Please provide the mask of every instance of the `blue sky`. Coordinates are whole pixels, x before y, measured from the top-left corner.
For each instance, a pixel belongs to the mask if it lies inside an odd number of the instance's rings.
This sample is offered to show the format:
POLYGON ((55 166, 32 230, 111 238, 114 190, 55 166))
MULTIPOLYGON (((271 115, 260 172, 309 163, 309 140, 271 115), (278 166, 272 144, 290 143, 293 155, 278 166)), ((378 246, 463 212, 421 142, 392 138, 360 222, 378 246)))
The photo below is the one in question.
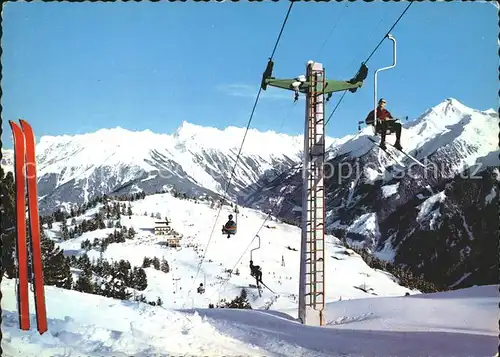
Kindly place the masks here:
MULTIPOLYGON (((289 5, 286 1, 261 3, 234 2, 89 3, 9 3, 4 6, 2 47, 3 83, 3 142, 6 147, 13 146, 7 120, 24 118, 32 124, 37 136, 84 133, 117 126, 133 130, 150 129, 155 132, 173 133, 184 120, 192 123, 223 128, 229 125, 246 126, 264 69, 289 5)), ((388 100, 388 109, 396 115, 408 115, 411 119, 450 96, 471 107, 485 109, 498 106, 497 11, 491 4, 462 2, 446 3, 414 3, 392 32, 398 42, 398 62, 396 68, 380 74, 378 92, 388 100)), ((294 77, 304 73, 306 62, 311 59, 324 64, 328 79, 350 79, 408 3, 358 2, 298 3, 294 5, 275 56, 274 77, 294 77)), ((364 119, 373 102, 373 69, 390 65, 392 60, 391 42, 387 39, 368 63, 370 72, 364 86, 354 94, 348 93, 327 127, 327 135, 338 137, 357 131, 357 121, 364 119)), ((274 130, 296 135, 303 133, 304 101, 293 106, 293 92, 270 89, 262 94, 251 127, 261 130, 274 130)), ((335 93, 327 109, 328 114, 341 96, 335 93)))

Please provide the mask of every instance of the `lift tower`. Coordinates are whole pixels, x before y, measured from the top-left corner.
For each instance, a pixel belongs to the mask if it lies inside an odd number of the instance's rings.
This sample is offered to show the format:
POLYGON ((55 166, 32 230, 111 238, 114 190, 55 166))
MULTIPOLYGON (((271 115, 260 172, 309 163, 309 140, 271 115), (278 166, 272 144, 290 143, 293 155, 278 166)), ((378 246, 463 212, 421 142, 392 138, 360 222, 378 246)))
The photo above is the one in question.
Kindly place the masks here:
POLYGON ((297 100, 300 92, 306 94, 306 103, 304 137, 303 178, 302 224, 301 254, 299 288, 299 308, 298 315, 301 322, 307 325, 323 326, 325 322, 323 312, 325 304, 325 193, 324 171, 325 151, 325 120, 324 116, 325 100, 325 93, 330 97, 333 92, 349 90, 354 92, 361 87, 367 75, 368 68, 363 64, 355 77, 348 81, 326 80, 325 71, 321 63, 309 61, 306 68, 306 76, 302 76, 292 79, 277 79, 272 76, 273 63, 270 59, 263 75, 261 87, 264 91, 271 86, 295 91, 295 100, 297 100))

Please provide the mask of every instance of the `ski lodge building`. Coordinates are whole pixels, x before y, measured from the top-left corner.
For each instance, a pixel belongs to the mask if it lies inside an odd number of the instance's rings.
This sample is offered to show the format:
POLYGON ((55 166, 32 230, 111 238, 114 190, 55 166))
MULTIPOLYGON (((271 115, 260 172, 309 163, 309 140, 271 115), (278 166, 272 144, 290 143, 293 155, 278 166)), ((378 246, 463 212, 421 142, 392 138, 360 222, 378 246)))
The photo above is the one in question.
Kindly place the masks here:
POLYGON ((167 221, 156 221, 155 224, 154 231, 155 235, 165 235, 169 233, 170 231, 169 222, 167 221))
POLYGON ((178 237, 168 237, 167 239, 167 243, 169 247, 174 247, 176 248, 180 246, 180 238, 178 237))

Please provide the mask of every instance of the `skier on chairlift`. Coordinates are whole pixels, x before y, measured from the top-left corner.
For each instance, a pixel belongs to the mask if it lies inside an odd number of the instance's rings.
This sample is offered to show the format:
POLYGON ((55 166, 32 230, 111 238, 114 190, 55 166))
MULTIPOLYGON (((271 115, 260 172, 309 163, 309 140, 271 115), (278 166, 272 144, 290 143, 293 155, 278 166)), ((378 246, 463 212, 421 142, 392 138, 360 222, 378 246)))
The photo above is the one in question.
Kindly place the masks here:
POLYGON ((375 125, 375 129, 376 133, 380 133, 381 137, 380 148, 384 150, 386 149, 385 143, 385 139, 387 131, 394 132, 396 133, 396 140, 394 144, 394 147, 399 150, 403 150, 400 141, 402 127, 400 123, 396 122, 389 111, 385 108, 386 100, 383 98, 381 98, 378 103, 377 112, 377 119, 376 124, 374 118, 374 112, 373 110, 370 112, 364 122, 369 125, 375 125))
POLYGON ((197 291, 199 294, 203 294, 205 291, 205 287, 204 289, 203 283, 200 283, 199 288, 198 286, 197 291))
POLYGON ((261 267, 257 265, 253 265, 253 261, 251 260, 250 259, 250 264, 251 276, 256 278, 257 284, 260 282, 261 284, 262 282, 262 272, 261 267))
POLYGON ((235 221, 233 221, 233 216, 231 213, 228 217, 228 221, 226 223, 223 227, 222 232, 225 234, 227 234, 227 238, 230 238, 231 235, 236 233, 236 229, 237 229, 235 221))

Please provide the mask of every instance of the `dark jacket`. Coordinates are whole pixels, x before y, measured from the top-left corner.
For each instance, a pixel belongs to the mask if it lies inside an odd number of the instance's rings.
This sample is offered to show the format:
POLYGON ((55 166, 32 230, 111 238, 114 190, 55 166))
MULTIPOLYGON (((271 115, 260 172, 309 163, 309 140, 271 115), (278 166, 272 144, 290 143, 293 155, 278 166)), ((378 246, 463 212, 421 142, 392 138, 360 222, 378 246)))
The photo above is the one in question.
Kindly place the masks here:
POLYGON ((260 266, 251 264, 250 267, 252 276, 257 278, 262 276, 262 271, 260 266))
POLYGON ((235 221, 231 220, 229 220, 225 225, 226 228, 236 227, 236 225, 235 221))

